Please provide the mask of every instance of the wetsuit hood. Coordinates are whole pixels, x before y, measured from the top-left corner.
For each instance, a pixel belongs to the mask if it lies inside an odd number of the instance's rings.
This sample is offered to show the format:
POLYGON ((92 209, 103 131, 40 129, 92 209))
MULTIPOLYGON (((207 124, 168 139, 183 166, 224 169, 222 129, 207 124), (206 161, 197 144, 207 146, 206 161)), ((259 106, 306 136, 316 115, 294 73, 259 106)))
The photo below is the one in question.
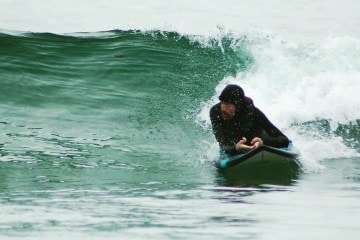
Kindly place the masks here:
POLYGON ((228 85, 227 85, 221 93, 219 97, 220 100, 225 102, 234 104, 236 107, 240 107, 244 102, 245 96, 244 91, 240 86, 232 84, 228 85))
POLYGON ((220 101, 222 101, 233 104, 235 105, 236 111, 235 116, 243 115, 248 113, 251 109, 253 105, 253 100, 245 96, 244 90, 239 86, 234 84, 228 84, 221 93, 219 97, 220 101))

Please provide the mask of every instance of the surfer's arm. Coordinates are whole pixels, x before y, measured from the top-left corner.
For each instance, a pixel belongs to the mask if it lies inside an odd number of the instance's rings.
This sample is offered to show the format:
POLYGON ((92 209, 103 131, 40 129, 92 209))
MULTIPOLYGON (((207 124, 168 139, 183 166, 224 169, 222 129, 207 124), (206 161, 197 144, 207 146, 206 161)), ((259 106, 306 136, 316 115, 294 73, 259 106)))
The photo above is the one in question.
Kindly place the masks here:
POLYGON ((226 154, 234 155, 238 151, 235 149, 235 145, 231 142, 225 141, 227 140, 223 133, 223 132, 220 126, 217 124, 213 122, 212 123, 213 132, 214 134, 216 139, 219 144, 220 148, 225 151, 226 154))
POLYGON ((225 135, 222 127, 220 121, 220 115, 218 109, 217 110, 215 105, 210 111, 210 115, 211 123, 214 135, 220 147, 226 154, 233 155, 237 153, 237 151, 233 142, 229 141, 225 135))
POLYGON ((287 147, 289 144, 289 140, 276 126, 271 123, 265 115, 264 113, 257 109, 257 116, 263 131, 267 134, 262 134, 261 138, 262 138, 264 146, 265 145, 266 145, 279 148, 282 147, 287 147))

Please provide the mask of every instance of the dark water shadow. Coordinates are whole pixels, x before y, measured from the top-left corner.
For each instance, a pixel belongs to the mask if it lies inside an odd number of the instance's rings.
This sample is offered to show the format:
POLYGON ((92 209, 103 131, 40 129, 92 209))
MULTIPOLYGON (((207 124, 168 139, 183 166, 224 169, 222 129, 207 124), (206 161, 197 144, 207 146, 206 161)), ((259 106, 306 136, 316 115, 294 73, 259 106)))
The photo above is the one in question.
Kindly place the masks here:
POLYGON ((248 197, 262 193, 285 192, 290 192, 294 190, 300 179, 303 172, 301 168, 297 165, 290 166, 286 164, 277 165, 270 165, 272 166, 255 165, 249 166, 234 170, 226 169, 219 169, 215 170, 214 186, 210 190, 217 193, 214 198, 225 203, 246 204, 255 204, 248 197))
POLYGON ((215 182, 218 186, 227 187, 260 187, 266 185, 291 186, 295 184, 299 178, 302 172, 301 167, 296 164, 285 164, 280 164, 265 165, 257 164, 249 166, 245 166, 241 169, 237 168, 219 169, 217 170, 217 174, 215 182))

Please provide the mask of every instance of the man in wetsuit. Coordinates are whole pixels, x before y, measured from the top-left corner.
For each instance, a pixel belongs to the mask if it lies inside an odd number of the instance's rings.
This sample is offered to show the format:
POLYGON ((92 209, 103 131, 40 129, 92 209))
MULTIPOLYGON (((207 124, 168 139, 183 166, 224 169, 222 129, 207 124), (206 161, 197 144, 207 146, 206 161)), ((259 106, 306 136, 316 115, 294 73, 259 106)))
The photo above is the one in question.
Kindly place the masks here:
POLYGON ((212 107, 210 111, 210 115, 213 131, 222 151, 229 156, 235 155, 241 153, 266 145, 279 148, 282 147, 287 147, 289 144, 289 140, 279 129, 275 127, 259 109, 255 107, 251 99, 245 96, 243 89, 239 86, 230 84, 223 90, 219 97, 220 102, 212 107))

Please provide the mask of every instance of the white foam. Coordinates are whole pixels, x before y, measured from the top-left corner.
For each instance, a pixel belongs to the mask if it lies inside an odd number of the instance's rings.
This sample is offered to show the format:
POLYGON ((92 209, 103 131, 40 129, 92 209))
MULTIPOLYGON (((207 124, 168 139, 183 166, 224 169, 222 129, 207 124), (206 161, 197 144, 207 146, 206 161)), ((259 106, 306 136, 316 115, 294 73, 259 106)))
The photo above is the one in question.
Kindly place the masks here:
POLYGON ((348 124, 360 118, 360 61, 360 41, 349 37, 340 38, 336 37, 327 39, 318 45, 305 46, 294 44, 289 44, 276 37, 258 37, 249 40, 248 50, 252 53, 254 61, 253 67, 247 71, 238 73, 236 77, 227 77, 221 80, 215 90, 214 96, 204 103, 198 115, 198 122, 209 127, 209 120, 208 113, 211 106, 218 101, 217 98, 226 84, 233 83, 239 84, 244 88, 246 95, 251 97, 256 105, 265 113, 272 122, 288 135, 303 154, 304 164, 314 169, 319 167, 321 160, 329 158, 337 158, 356 157, 360 156, 357 151, 345 145, 343 139, 330 133, 325 133, 323 129, 315 128, 310 130, 305 128, 307 121, 329 120, 331 130, 335 131, 339 124, 348 124))

